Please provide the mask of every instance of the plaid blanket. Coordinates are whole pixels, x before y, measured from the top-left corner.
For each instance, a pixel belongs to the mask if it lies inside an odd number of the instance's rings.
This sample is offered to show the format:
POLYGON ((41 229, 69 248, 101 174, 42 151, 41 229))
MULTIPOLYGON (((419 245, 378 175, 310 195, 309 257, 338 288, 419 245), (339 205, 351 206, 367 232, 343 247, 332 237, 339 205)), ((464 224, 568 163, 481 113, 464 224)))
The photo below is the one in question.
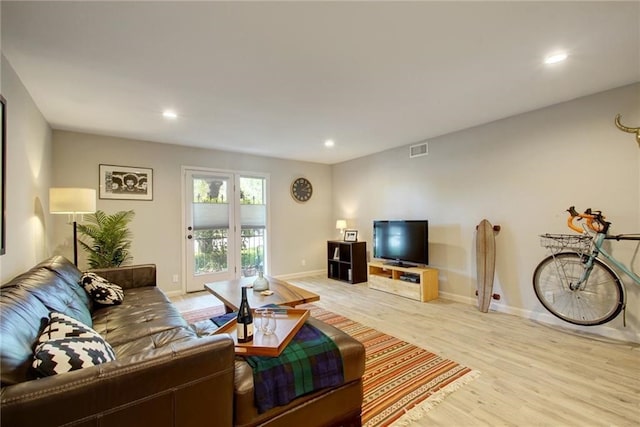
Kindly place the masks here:
MULTIPOLYGON (((334 342, 315 327, 305 323, 278 357, 250 356, 242 356, 253 369, 255 401, 259 414, 265 412, 273 407, 285 405, 299 396, 321 389, 341 385, 344 381, 342 361, 340 353, 334 342)), ((219 326, 236 316, 230 313, 210 319, 219 326)))

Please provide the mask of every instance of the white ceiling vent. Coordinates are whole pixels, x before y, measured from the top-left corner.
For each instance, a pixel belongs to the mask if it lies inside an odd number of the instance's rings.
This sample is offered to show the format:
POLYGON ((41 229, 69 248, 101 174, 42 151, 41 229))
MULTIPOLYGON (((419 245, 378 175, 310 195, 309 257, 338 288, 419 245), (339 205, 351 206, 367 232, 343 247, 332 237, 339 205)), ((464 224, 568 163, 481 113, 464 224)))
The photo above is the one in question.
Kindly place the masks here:
POLYGON ((429 143, 426 142, 422 143, 410 146, 410 158, 411 158, 428 155, 428 144, 429 143))

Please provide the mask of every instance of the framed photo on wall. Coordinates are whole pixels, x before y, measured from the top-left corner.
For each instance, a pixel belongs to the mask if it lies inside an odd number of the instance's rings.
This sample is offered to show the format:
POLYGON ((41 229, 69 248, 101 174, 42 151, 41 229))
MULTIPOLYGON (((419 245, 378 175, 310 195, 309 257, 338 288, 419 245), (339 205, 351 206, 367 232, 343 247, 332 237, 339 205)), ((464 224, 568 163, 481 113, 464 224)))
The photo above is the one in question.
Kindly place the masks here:
POLYGON ((99 164, 99 199, 143 200, 148 201, 153 200, 153 169, 147 168, 99 164))
POLYGON ((357 237, 358 231, 356 230, 345 230, 344 239, 345 242, 355 242, 357 241, 357 237))

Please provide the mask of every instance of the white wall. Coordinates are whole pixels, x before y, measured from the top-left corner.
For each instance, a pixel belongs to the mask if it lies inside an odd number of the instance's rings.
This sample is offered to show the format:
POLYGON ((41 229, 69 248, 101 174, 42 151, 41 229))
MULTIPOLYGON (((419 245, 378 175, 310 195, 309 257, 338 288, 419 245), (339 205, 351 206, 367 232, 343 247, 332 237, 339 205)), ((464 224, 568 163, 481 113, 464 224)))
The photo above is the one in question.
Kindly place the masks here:
MULTIPOLYGON (((589 207, 602 210, 613 224, 612 233, 640 233, 640 150, 632 134, 619 131, 614 124, 615 114, 622 113, 626 126, 640 126, 640 84, 634 84, 429 140, 429 156, 409 159, 407 146, 336 165, 333 169, 335 217, 349 217, 349 226, 359 230, 363 239, 371 243, 373 219, 428 219, 430 223, 430 264, 440 270, 440 288, 441 296, 475 304, 476 275, 475 256, 475 227, 484 217, 503 228, 496 237, 497 253, 495 291, 503 297, 500 301, 492 303, 492 308, 552 322, 539 304, 532 289, 531 278, 535 267, 545 254, 537 235, 544 233, 567 233, 565 209, 574 204, 579 211, 589 207)), ((640 342, 640 289, 625 277, 628 291, 627 328, 622 327, 622 316, 605 326, 585 330, 640 342)), ((630 242, 613 244, 615 255, 630 264, 636 246, 630 242)), ((639 254, 635 261, 635 271, 640 272, 639 254)))
MULTIPOLYGON (((7 254, 0 258, 0 280, 5 281, 55 252, 72 257, 71 230, 63 217, 48 215, 48 188, 52 186, 84 186, 98 188, 98 164, 104 163, 154 168, 155 190, 153 202, 98 200, 98 208, 110 212, 134 208, 137 216, 132 225, 135 241, 133 249, 134 263, 156 262, 160 287, 169 292, 180 292, 181 284, 170 283, 172 274, 181 274, 181 169, 182 165, 267 173, 271 175, 271 274, 293 274, 326 269, 325 240, 335 237, 334 222, 336 218, 349 218, 349 227, 359 229, 360 239, 370 242, 373 219, 401 218, 430 220, 430 263, 439 269, 441 296, 474 304, 475 280, 474 228, 483 217, 503 227, 497 238, 497 267, 495 289, 503 298, 491 308, 552 322, 536 300, 531 287, 531 273, 546 251, 538 244, 538 233, 566 232, 564 210, 573 203, 580 210, 590 207, 603 210, 614 224, 613 233, 640 231, 640 151, 633 135, 619 131, 612 123, 616 113, 623 113, 623 123, 636 127, 640 121, 640 84, 620 88, 429 140, 429 156, 409 160, 407 146, 336 165, 330 166, 63 131, 53 131, 53 149, 51 131, 9 63, 2 57, 2 93, 8 102, 7 199, 7 254), (296 204, 289 195, 290 181, 297 176, 307 176, 314 185, 314 196, 308 204, 296 204)), ((627 327, 622 327, 622 317, 602 327, 585 329, 592 332, 640 342, 640 291, 626 278, 628 293, 627 327)), ((614 254, 630 264, 636 246, 629 243, 614 243, 614 254)), ((638 256, 633 267, 640 272, 638 256)))
POLYGON ((51 179, 51 130, 6 58, 2 55, 1 64, 2 94, 7 102, 7 152, 6 172, 7 176, 6 189, 6 254, 0 257, 0 282, 5 282, 49 256, 49 239, 51 235, 50 218, 48 211, 48 190, 51 179))
MULTIPOLYGON (((154 201, 97 200, 97 208, 109 213, 133 209, 136 215, 130 227, 134 236, 132 251, 134 264, 145 263, 157 263, 159 286, 168 292, 181 291, 182 283, 172 284, 172 276, 178 273, 182 281, 182 246, 185 234, 181 228, 182 214, 181 166, 194 166, 270 174, 270 208, 271 242, 270 274, 277 275, 325 269, 326 244, 331 228, 331 166, 286 160, 111 137, 63 131, 53 131, 54 185, 59 186, 78 186, 98 189, 98 164, 109 164, 153 168, 154 201), (313 183, 314 193, 310 201, 299 205, 290 196, 290 181, 299 176, 305 176, 313 183), (306 259, 306 265, 302 266, 302 259, 306 259)), ((63 218, 55 218, 55 252, 72 258, 71 234, 63 218)), ((86 268, 84 253, 78 255, 80 267, 86 268)))

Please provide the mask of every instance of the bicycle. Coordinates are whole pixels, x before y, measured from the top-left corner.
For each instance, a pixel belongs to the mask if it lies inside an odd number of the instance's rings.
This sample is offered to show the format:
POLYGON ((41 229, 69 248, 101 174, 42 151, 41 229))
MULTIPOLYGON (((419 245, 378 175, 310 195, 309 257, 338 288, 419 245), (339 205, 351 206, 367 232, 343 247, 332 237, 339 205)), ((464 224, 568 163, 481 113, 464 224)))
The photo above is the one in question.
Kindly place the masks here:
POLYGON ((545 308, 556 317, 573 324, 587 326, 601 325, 612 320, 626 309, 626 295, 624 283, 608 263, 601 259, 601 255, 608 261, 632 279, 636 284, 640 286, 640 277, 624 264, 616 259, 602 247, 605 240, 627 240, 640 241, 640 234, 631 234, 609 235, 610 222, 606 221, 601 211, 586 210, 581 215, 573 206, 568 209, 569 215, 567 226, 580 234, 541 234, 541 245, 550 250, 551 254, 540 262, 536 268, 533 277, 533 285, 536 296, 545 308), (574 222, 584 220, 582 228, 574 222))

